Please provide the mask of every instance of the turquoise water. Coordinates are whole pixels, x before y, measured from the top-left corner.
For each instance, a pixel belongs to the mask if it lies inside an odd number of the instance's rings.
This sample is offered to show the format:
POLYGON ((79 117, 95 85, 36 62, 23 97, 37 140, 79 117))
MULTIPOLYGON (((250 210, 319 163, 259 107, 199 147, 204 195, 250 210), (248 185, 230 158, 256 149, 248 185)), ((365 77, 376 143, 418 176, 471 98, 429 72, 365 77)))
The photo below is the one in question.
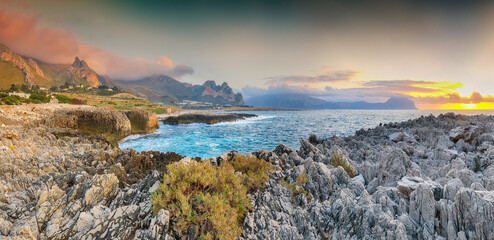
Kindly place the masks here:
MULTIPOLYGON (((432 114, 436 115, 449 111, 388 110, 309 110, 307 111, 265 111, 247 112, 259 115, 257 117, 230 123, 221 123, 213 125, 199 124, 194 124, 173 126, 160 124, 160 128, 156 132, 151 134, 130 136, 120 143, 120 148, 133 148, 139 151, 147 150, 172 151, 186 156, 207 158, 220 155, 225 152, 235 150, 244 154, 263 149, 272 150, 281 143, 285 144, 294 149, 300 148, 299 139, 307 139, 311 133, 315 133, 320 138, 334 136, 344 136, 353 134, 360 129, 372 128, 382 123, 397 122, 432 114)), ((467 114, 494 114, 494 112, 478 111, 456 111, 467 114)))

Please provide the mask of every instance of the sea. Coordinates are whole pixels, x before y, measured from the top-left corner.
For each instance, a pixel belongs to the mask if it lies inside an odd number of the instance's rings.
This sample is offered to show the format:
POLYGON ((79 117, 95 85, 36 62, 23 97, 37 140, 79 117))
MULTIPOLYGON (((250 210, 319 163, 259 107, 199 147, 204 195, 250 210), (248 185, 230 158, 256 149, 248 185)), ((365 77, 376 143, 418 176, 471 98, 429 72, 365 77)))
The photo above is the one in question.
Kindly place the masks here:
POLYGON ((452 112, 470 115, 479 114, 494 115, 494 110, 459 110, 453 111, 449 110, 304 110, 300 111, 254 111, 242 112, 255 114, 258 116, 234 122, 228 122, 211 125, 197 123, 184 125, 165 125, 160 122, 160 128, 153 133, 142 135, 132 135, 122 140, 119 144, 120 148, 133 148, 137 151, 157 150, 164 152, 175 152, 185 156, 207 158, 214 157, 233 150, 245 154, 260 150, 273 150, 280 144, 284 144, 296 150, 300 147, 300 139, 308 139, 312 132, 320 138, 325 138, 333 136, 349 136, 361 129, 373 128, 382 123, 399 122, 424 116, 433 115, 437 116, 442 113, 452 112))

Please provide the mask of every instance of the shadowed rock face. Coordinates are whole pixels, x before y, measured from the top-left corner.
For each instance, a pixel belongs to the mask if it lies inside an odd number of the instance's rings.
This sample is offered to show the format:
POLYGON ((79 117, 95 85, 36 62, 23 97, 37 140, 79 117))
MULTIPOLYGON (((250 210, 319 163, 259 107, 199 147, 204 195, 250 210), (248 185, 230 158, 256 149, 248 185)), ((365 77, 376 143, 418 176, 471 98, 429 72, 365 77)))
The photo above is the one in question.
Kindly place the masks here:
POLYGON ((141 134, 154 132, 155 130, 159 128, 159 122, 156 114, 154 113, 149 112, 141 110, 134 110, 132 111, 127 111, 126 114, 131 123, 131 130, 132 134, 141 134))
POLYGON ((83 110, 62 110, 54 112, 51 118, 47 119, 48 125, 53 126, 76 129, 82 133, 94 136, 104 136, 109 142, 115 142, 124 138, 131 134, 150 133, 157 129, 159 125, 156 114, 140 110, 141 111, 124 111, 105 109, 85 109, 83 110))
POLYGON ((258 115, 252 114, 246 114, 230 113, 225 114, 185 114, 177 116, 171 116, 163 120, 163 124, 173 125, 199 123, 214 124, 222 122, 230 122, 234 121, 241 120, 251 117, 255 117, 258 115))
POLYGON ((79 130, 82 133, 90 135, 103 135, 108 141, 117 141, 131 134, 131 122, 124 112, 106 109, 93 109, 89 110, 67 110, 56 111, 51 119, 48 120, 52 126, 66 127, 79 130))

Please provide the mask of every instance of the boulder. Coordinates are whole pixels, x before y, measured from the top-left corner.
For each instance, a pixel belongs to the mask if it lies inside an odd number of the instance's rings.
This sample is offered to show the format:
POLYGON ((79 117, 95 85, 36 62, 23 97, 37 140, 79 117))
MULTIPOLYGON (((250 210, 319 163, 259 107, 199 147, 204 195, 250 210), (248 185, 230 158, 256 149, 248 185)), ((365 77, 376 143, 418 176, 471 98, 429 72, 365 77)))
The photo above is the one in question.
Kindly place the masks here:
POLYGON ((129 120, 131 124, 131 133, 134 134, 142 134, 154 132, 155 130, 159 128, 159 122, 156 114, 148 111, 140 110, 131 110, 133 111, 129 111, 125 112, 125 113, 129 120))

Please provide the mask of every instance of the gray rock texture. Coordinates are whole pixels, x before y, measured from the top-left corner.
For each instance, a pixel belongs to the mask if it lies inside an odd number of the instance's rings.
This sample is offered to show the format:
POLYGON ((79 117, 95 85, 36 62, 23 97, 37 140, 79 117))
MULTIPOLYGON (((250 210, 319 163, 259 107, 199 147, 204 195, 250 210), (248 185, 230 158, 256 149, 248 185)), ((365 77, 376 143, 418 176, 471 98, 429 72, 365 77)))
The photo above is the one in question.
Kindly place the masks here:
MULTIPOLYGON (((302 140, 298 151, 281 144, 272 151, 262 150, 252 154, 269 162, 275 167, 264 189, 250 195, 253 208, 244 219, 242 239, 494 239, 494 117, 446 114, 419 118, 399 123, 387 123, 370 130, 359 130, 353 136, 319 139, 313 134, 308 141, 302 140), (287 182, 293 185, 302 174, 309 180, 297 188, 297 195, 281 183, 287 182), (333 165, 335 157, 353 168, 354 177, 349 176, 347 167, 333 165)), ((165 209, 153 214, 150 199, 152 193, 157 189, 166 165, 173 162, 194 160, 172 153, 150 152, 136 152, 131 149, 120 150, 105 138, 80 134, 77 121, 69 117, 83 118, 90 122, 90 115, 107 124, 108 118, 115 118, 115 131, 131 131, 131 124, 125 114, 103 116, 95 112, 83 113, 86 109, 51 111, 28 107, 0 108, 0 239, 176 239, 182 237, 177 231, 169 212, 165 209)), ((231 152, 208 160, 218 165, 236 152, 231 152)))
POLYGON ((400 123, 390 123, 368 130, 359 130, 354 136, 319 139, 311 134, 310 141, 302 140, 300 151, 294 151, 283 145, 278 146, 273 152, 260 151, 253 154, 276 164, 278 170, 267 184, 266 190, 253 194, 254 211, 245 218, 243 237, 247 239, 494 239, 494 177, 492 129, 493 117, 446 114, 435 117, 428 116, 400 123), (301 174, 306 174, 310 180, 302 186, 313 198, 307 199, 303 194, 293 197, 291 191, 280 184, 282 179, 293 184, 301 174), (351 165, 357 174, 351 179, 341 167, 332 166, 330 160, 335 150, 351 165))

